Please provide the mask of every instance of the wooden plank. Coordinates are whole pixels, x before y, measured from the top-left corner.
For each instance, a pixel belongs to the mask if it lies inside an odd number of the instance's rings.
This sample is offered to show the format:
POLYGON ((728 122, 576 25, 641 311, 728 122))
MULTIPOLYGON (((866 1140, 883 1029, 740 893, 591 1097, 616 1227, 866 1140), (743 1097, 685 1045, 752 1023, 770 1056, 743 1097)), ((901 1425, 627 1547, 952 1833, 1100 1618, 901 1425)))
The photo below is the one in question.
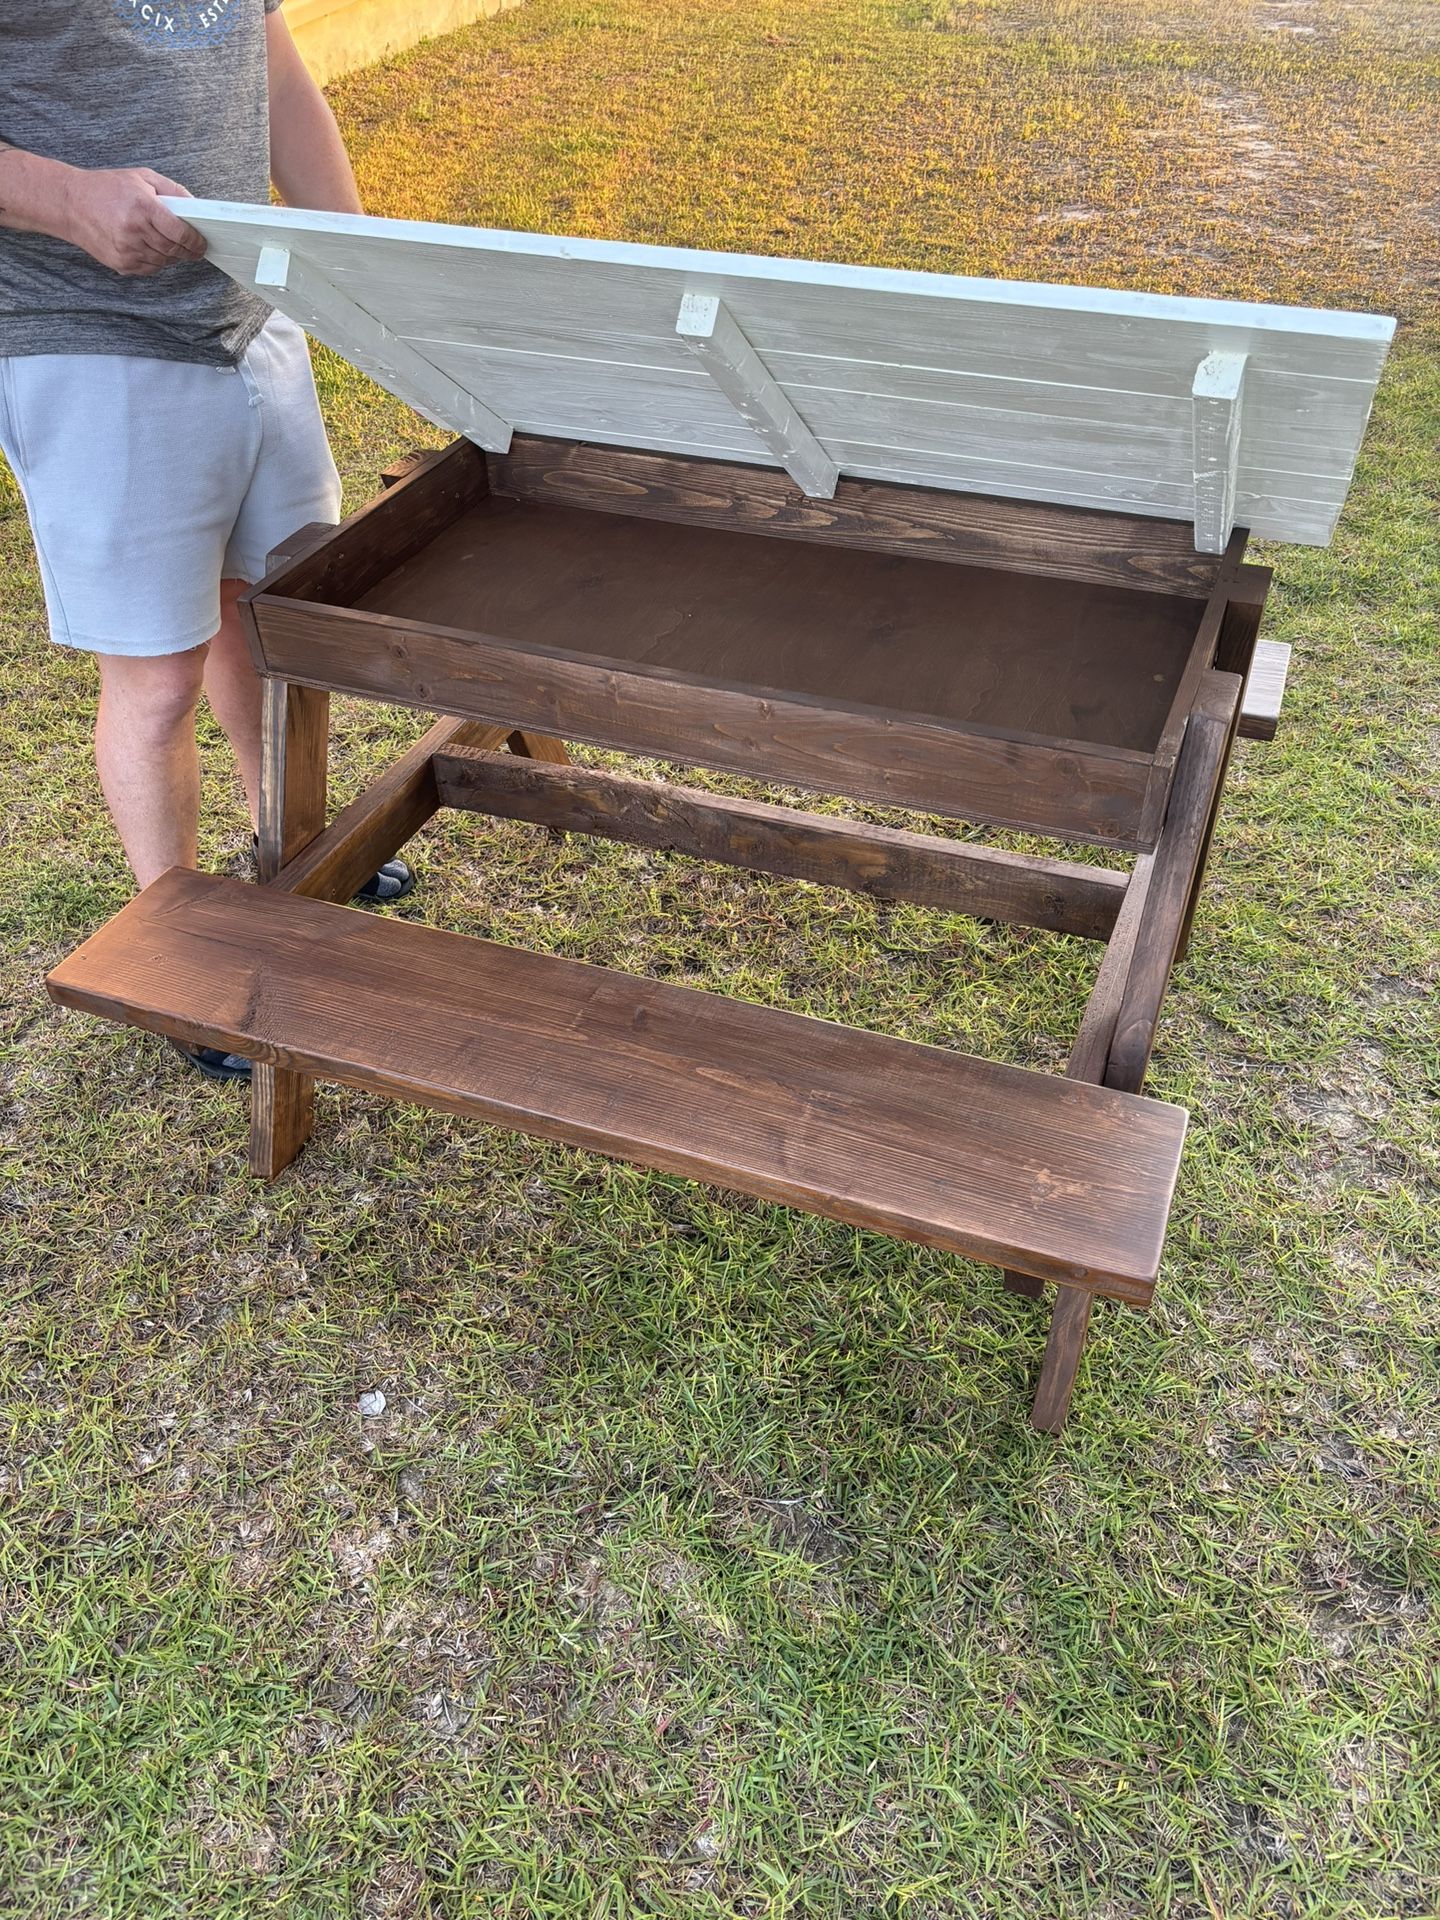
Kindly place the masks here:
POLYGON ((1037 1431, 1059 1434, 1067 1417, 1093 1310, 1094 1296, 1091 1291, 1070 1286, 1058 1287, 1030 1422, 1037 1431))
POLYGON ((1197 602, 977 568, 958 570, 885 554, 755 539, 721 528, 680 525, 492 498, 462 515, 403 566, 350 605, 430 626, 496 634, 533 646, 582 651, 599 665, 630 666, 758 691, 772 690, 1001 731, 1008 737, 1086 743, 1156 754, 1172 712, 1176 751, 1186 709, 1173 713, 1187 673, 1197 669, 1197 602))
POLYGON ((322 537, 318 531, 240 599, 248 621, 250 604, 259 594, 279 592, 291 598, 324 601, 357 597, 397 568, 451 524, 458 515, 485 500, 489 486, 484 454, 464 438, 416 463, 410 471, 322 537))
POLYGON ((1227 587, 1227 602, 1213 664, 1217 670, 1244 675, 1248 673, 1259 628, 1273 577, 1273 569, 1248 563, 1236 569, 1234 578, 1227 587))
POLYGON ((715 296, 687 294, 682 299, 675 329, 708 374, 807 496, 826 499, 834 495, 838 478, 837 464, 825 453, 791 399, 769 373, 727 307, 715 296))
MULTIPOLYGON (((1097 1084, 1103 1079, 1116 1023, 1153 874, 1154 854, 1141 853, 1127 881, 1125 893, 1086 1005, 1078 1033, 1070 1053, 1066 1071, 1069 1078, 1097 1084)), ((1042 1288, 1028 1276, 1007 1271, 1002 1277, 1007 1289, 1030 1298, 1038 1297, 1042 1288)))
POLYGON ((516 435, 508 455, 489 459, 491 491, 515 499, 701 526, 729 527, 768 536, 1205 599, 1217 576, 1218 558, 1194 552, 1191 524, 1020 501, 988 499, 929 488, 844 479, 828 502, 796 501, 787 479, 764 468, 516 435))
POLYGON ((378 868, 399 851, 442 804, 436 785, 433 760, 439 752, 461 748, 497 746, 507 736, 505 726, 443 718, 336 816, 335 820, 289 860, 269 883, 279 890, 338 903, 347 903, 378 868))
MULTIPOLYGON (((1137 1093, 1147 1069, 1163 997, 1175 957, 1183 945, 1203 869, 1236 717, 1241 684, 1233 674, 1208 674, 1182 752, 1162 838, 1153 855, 1142 856, 1099 973, 1067 1071, 1070 1076, 1137 1093)), ((1067 1416, 1094 1302, 1091 1293, 1063 1285, 1058 1290, 1031 1419, 1037 1430, 1059 1433, 1067 1416)))
MULTIPOLYGON (((1234 515, 1259 535, 1324 541, 1342 503, 1393 323, 1380 317, 850 267, 189 201, 182 213, 208 237, 210 261, 252 286, 262 248, 283 247, 464 394, 476 394, 520 431, 670 450, 727 449, 734 460, 773 461, 775 454, 721 393, 693 375, 673 327, 681 297, 718 301, 829 460, 847 474, 1190 520, 1197 508, 1194 452, 1176 408, 1189 402, 1196 367, 1211 354, 1246 357, 1246 394, 1234 446, 1234 515)), ((372 348, 361 325, 330 339, 359 363, 372 348)))
POLYGON ((508 743, 511 753, 528 760, 559 766, 569 766, 570 757, 564 742, 549 736, 533 732, 525 732, 517 729, 508 736, 508 743))
MULTIPOLYGON (((263 685, 262 754, 258 863, 261 881, 271 881, 284 865, 312 843, 324 827, 327 809, 329 693, 270 679, 263 685)), ((276 1178, 303 1147, 313 1128, 313 1079, 271 1062, 257 1062, 252 1070, 249 1161, 252 1172, 266 1181, 276 1178)))
POLYGON ((1214 817, 1242 688, 1237 676, 1212 672, 1206 679, 1177 768, 1163 835, 1160 839, 1142 927, 1117 1018, 1106 1074, 1107 1084, 1136 1089, 1142 1082, 1168 980, 1182 939, 1214 817))
POLYGON ((1241 438, 1243 390, 1247 360, 1245 353, 1217 351, 1209 353, 1197 369, 1192 389, 1194 457, 1194 526, 1197 551, 1219 553, 1225 550, 1234 525, 1241 438))
MULTIPOLYGON (((1121 911, 1097 976, 1067 1066, 1067 1078, 1094 1084, 1105 1082, 1115 1027, 1145 914, 1156 861, 1153 854, 1142 854, 1137 861, 1121 911)), ((1086 1290, 1062 1286, 1057 1291, 1030 1420, 1036 1431, 1060 1433, 1067 1418, 1090 1321, 1094 1297, 1086 1290)), ((1026 1277, 1006 1274, 1007 1285, 1026 1277)))
POLYGON ((1070 742, 1051 744, 809 697, 735 689, 685 674, 625 666, 554 648, 265 595, 252 596, 250 606, 267 671, 291 680, 437 711, 533 729, 554 736, 784 781, 877 804, 938 813, 1123 848, 1136 845, 1152 761, 1146 755, 1070 742))
POLYGON ((310 331, 438 425, 457 429, 481 448, 503 452, 510 443, 512 427, 480 397, 444 373, 435 363, 390 329, 348 291, 337 287, 322 271, 284 245, 266 245, 257 258, 254 279, 256 289, 264 298, 284 298, 287 311, 310 331))
POLYGON ((435 778, 441 804, 681 853, 697 858, 967 914, 1103 940, 1109 935, 1126 890, 1126 875, 1084 865, 1054 861, 661 784, 627 779, 585 766, 536 766, 503 754, 436 749, 435 778))
POLYGON ((268 881, 324 828, 327 808, 329 701, 325 691, 272 679, 263 689, 262 728, 262 764, 258 850, 260 877, 268 881))
POLYGON ((171 870, 53 971, 47 984, 57 1002, 185 1038, 199 1038, 285 1066, 708 1181, 872 1229, 1142 1302, 1152 1290, 1186 1123, 1180 1108, 760 1007, 192 872, 171 870))
POLYGON ((1249 671, 1246 679, 1238 730, 1242 737, 1257 740, 1272 740, 1276 734, 1285 691, 1292 651, 1290 644, 1276 641, 1258 641, 1255 646, 1249 671))

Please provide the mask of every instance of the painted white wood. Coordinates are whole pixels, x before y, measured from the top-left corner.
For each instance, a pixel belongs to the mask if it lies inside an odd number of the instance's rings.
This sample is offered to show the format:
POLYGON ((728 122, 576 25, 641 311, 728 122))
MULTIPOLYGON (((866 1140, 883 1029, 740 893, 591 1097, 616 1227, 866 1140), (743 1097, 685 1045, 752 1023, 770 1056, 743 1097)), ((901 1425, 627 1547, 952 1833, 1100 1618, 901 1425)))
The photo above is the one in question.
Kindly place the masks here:
POLYGON ((487 450, 505 452, 511 443, 511 425, 471 392, 445 376, 427 359, 302 259, 297 260, 287 246, 267 245, 261 249, 255 268, 255 290, 281 304, 310 331, 436 423, 466 435, 487 450))
POLYGON ((1192 387, 1194 466, 1194 524, 1197 551, 1222 554, 1234 527, 1240 445, 1242 401, 1247 355, 1216 350, 1199 364, 1192 387))
POLYGON ((1259 536, 1324 544, 1344 501, 1394 322, 1380 316, 931 275, 192 201, 175 208, 201 229, 215 264, 254 288, 261 249, 276 245, 330 290, 325 315, 288 288, 259 290, 422 412, 483 441, 476 406, 521 431, 785 466, 773 423, 783 404, 839 473, 1201 522, 1208 540, 1228 518, 1259 536), (723 311, 752 354, 743 406, 676 328, 677 307, 689 296, 723 311), (1243 393, 1195 395, 1196 367, 1214 355, 1244 358, 1243 393), (1205 413, 1205 458, 1197 460, 1197 408, 1205 413))
POLYGON ((1242 737, 1264 740, 1273 739, 1277 731, 1292 652, 1291 644, 1260 639, 1255 646, 1243 696, 1238 729, 1242 737))
POLYGON ((770 374, 726 306, 714 295, 686 294, 681 302, 675 329, 709 375, 808 497, 833 498, 839 479, 838 464, 825 453, 791 399, 770 374))

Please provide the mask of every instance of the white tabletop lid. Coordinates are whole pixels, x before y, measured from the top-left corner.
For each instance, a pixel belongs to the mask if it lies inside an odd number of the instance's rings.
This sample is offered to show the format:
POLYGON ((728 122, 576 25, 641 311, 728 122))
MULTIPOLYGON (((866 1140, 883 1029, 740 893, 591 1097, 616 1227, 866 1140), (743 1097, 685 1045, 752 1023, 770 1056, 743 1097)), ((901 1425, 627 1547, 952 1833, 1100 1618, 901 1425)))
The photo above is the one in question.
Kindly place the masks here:
POLYGON ((1221 551, 1233 524, 1269 538, 1325 545, 1344 501, 1394 322, 1382 316, 937 275, 211 202, 169 203, 206 235, 211 259, 433 421, 500 451, 513 431, 785 467, 808 494, 829 495, 839 474, 1193 521, 1200 550, 1221 551))

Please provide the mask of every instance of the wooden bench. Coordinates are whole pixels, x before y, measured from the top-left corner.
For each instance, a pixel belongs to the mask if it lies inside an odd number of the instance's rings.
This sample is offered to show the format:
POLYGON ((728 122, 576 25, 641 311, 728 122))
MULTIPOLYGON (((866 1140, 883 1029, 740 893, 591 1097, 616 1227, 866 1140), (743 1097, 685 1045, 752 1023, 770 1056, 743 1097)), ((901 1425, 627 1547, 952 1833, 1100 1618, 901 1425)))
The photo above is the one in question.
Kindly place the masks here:
POLYGON ((1151 1298, 1185 1127, 1181 1108, 839 1025, 225 879, 175 869, 145 891, 50 975, 59 1003, 308 1074, 632 1160, 1139 1305, 1151 1298))
POLYGON ((1245 560, 1248 535, 1325 541, 1345 495, 1391 323, 1360 316, 942 278, 185 201, 213 261, 463 438, 396 468, 382 494, 336 529, 302 529, 243 603, 265 695, 260 888, 171 872, 54 971, 60 1002, 255 1058, 250 1163, 274 1179, 309 1137, 315 1078, 363 1086, 687 1175, 999 1265, 1015 1293, 1057 1289, 1032 1420, 1052 1432, 1066 1419, 1094 1298, 1150 1299, 1179 1160, 1184 1114, 1140 1096, 1172 970, 1188 944, 1234 738, 1273 733, 1284 672, 1259 633, 1271 572, 1245 560), (351 911, 340 903, 442 806, 515 819, 1094 940, 1105 948, 1063 1079, 351 911), (571 763, 565 741, 743 774, 857 802, 1046 836, 1047 854, 757 802, 571 763), (445 716, 333 821, 327 811, 328 700, 335 690, 445 716), (1088 843, 1122 852, 1125 871, 1072 857, 1088 843))

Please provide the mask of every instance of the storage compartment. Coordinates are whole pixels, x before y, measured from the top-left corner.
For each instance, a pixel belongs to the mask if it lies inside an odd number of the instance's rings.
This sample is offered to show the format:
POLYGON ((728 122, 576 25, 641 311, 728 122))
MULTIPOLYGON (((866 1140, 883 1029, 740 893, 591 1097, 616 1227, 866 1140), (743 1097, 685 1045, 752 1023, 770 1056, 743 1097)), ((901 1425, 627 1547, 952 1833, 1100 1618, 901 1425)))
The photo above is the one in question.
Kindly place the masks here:
POLYGON ((1198 677, 1214 653, 1224 596, 1192 578, 1193 555, 1170 524, 845 481, 833 502, 804 501, 782 476, 705 461, 667 461, 617 450, 556 448, 533 440, 489 462, 464 441, 422 463, 388 493, 247 596, 260 665, 269 674, 602 746, 760 777, 870 802, 1129 849, 1153 846, 1198 677))
POLYGON ((471 508, 357 600, 361 609, 431 624, 767 692, 782 692, 1012 733, 1154 753, 1187 662, 1204 604, 1193 599, 991 569, 491 497, 471 508))

